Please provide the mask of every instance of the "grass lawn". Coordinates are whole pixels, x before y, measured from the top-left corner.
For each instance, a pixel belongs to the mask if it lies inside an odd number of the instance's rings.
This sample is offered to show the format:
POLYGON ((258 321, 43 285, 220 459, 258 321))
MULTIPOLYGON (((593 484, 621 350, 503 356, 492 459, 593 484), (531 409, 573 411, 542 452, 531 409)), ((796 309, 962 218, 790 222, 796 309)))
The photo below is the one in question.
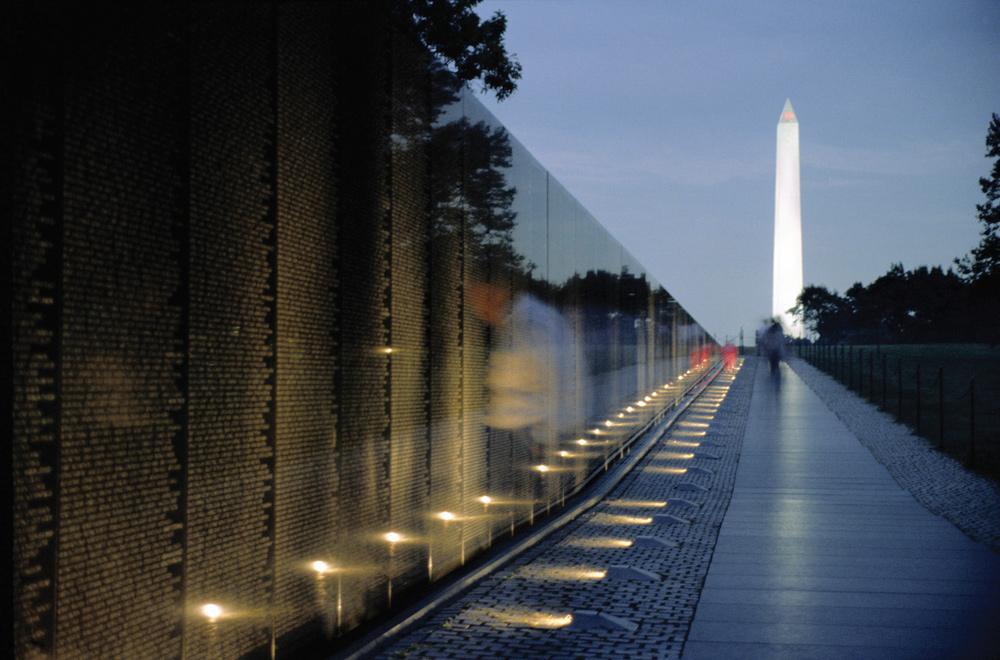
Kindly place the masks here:
POLYGON ((977 344, 928 344, 924 345, 899 345, 803 348, 801 355, 854 389, 948 452, 966 461, 974 458, 974 468, 1000 476, 1000 347, 977 344), (973 403, 970 396, 970 384, 974 377, 974 429, 972 425, 973 403), (918 408, 917 370, 920 381, 918 408), (939 376, 943 376, 943 390, 939 385, 939 376))

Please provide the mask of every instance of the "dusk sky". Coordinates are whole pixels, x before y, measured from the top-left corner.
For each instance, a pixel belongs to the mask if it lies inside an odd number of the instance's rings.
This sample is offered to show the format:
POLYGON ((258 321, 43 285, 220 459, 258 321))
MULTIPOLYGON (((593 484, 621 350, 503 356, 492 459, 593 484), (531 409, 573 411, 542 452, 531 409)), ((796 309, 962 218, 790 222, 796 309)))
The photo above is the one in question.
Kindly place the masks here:
POLYGON ((499 119, 719 340, 744 328, 748 340, 770 309, 776 123, 786 96, 792 100, 800 123, 804 281, 843 291, 856 281, 869 282, 897 261, 907 266, 950 264, 978 242, 975 204, 984 200, 977 181, 989 171, 984 141, 991 112, 1000 112, 1000 3, 990 0, 963 2, 670 2, 607 0, 484 1, 480 14, 501 10, 508 16, 507 43, 525 69, 516 95, 501 103, 480 97, 499 119))

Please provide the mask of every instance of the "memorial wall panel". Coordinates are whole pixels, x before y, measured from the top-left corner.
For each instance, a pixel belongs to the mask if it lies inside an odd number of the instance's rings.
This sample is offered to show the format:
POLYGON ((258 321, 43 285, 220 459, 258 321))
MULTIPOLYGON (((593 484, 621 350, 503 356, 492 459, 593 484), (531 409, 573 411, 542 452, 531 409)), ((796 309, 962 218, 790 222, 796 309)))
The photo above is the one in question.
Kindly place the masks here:
MULTIPOLYGON (((431 118, 429 150, 430 215, 429 336, 430 343, 429 362, 430 444, 429 450, 430 510, 461 512, 463 500, 464 437, 463 402, 463 328, 465 320, 464 295, 464 238, 465 216, 461 207, 462 121, 462 104, 458 96, 460 87, 440 69, 433 69, 431 79, 431 118)), ((428 540, 432 556, 431 578, 435 578, 460 564, 462 527, 450 524, 428 540)))
POLYGON ((390 122, 391 46, 386 24, 379 22, 374 6, 346 3, 337 7, 338 90, 342 90, 338 103, 338 252, 340 333, 338 438, 340 449, 339 499, 351 504, 340 508, 340 535, 335 551, 352 570, 344 576, 343 611, 345 626, 353 626, 387 606, 390 575, 396 571, 395 561, 389 562, 390 543, 383 536, 390 531, 390 452, 391 274, 390 122))
POLYGON ((12 475, 2 475, 12 486, 12 568, 13 644, 18 658, 52 654, 54 647, 55 598, 58 543, 59 496, 58 492, 61 358, 63 194, 62 190, 63 114, 63 64, 59 47, 42 39, 54 26, 35 15, 22 17, 23 38, 41 44, 12 81, 18 103, 13 104, 11 170, 11 242, 10 246, 12 339, 11 360, 13 385, 11 459, 12 475))
POLYGON ((279 6, 278 59, 278 157, 277 200, 278 224, 276 460, 275 473, 276 568, 275 605, 277 635, 302 635, 302 626, 315 633, 316 623, 329 636, 337 629, 337 588, 341 559, 332 551, 339 535, 338 416, 336 385, 339 331, 336 301, 338 290, 335 163, 335 123, 334 36, 332 7, 317 3, 298 3, 279 6))
POLYGON ((186 54, 169 32, 178 25, 173 16, 144 16, 126 38, 109 39, 104 32, 89 33, 69 42, 65 104, 62 360, 60 447, 60 524, 56 655, 63 657, 99 657, 109 647, 128 657, 161 657, 179 654, 182 611, 180 475, 185 395, 178 385, 185 366, 180 288, 183 275, 180 259, 186 211, 181 153, 185 126, 182 86, 186 54))
POLYGON ((250 3, 243 5, 204 4, 192 7, 190 131, 190 435, 188 481, 187 603, 195 615, 203 602, 219 605, 233 616, 216 621, 197 618, 187 630, 184 650, 193 657, 216 654, 231 658, 268 645, 272 630, 270 606, 273 598, 274 523, 275 245, 275 194, 274 29, 272 11, 267 4, 250 3))
POLYGON ((58 14, 21 7, 16 46, 31 56, 15 80, 11 221, 13 344, 12 530, 16 657, 325 657, 353 630, 413 597, 501 537, 526 528, 620 452, 623 441, 662 410, 677 389, 663 389, 702 358, 697 349, 712 342, 676 301, 416 38, 396 3, 360 2, 200 3, 58 14), (63 22, 72 38, 52 40, 63 22))
POLYGON ((430 458, 428 297, 429 246, 430 234, 428 160, 428 134, 431 118, 429 79, 429 56, 401 34, 394 34, 391 47, 391 148, 390 306, 390 388, 391 452, 389 458, 390 527, 402 534, 420 538, 419 542, 403 543, 397 549, 395 558, 399 564, 398 589, 406 589, 427 578, 432 557, 428 541, 447 520, 435 520, 429 506, 429 479, 428 462, 430 458))
MULTIPOLYGON (((489 486, 489 433, 487 427, 487 379, 492 312, 498 298, 505 293, 491 281, 487 248, 491 235, 494 210, 491 195, 501 183, 491 163, 490 127, 477 116, 478 104, 467 89, 462 89, 463 120, 461 138, 461 204, 464 211, 463 307, 462 352, 463 419, 462 490, 460 496, 460 510, 464 515, 469 502, 487 493, 489 486)), ((486 541, 485 525, 466 525, 461 528, 461 548, 465 549, 474 543, 486 541)))

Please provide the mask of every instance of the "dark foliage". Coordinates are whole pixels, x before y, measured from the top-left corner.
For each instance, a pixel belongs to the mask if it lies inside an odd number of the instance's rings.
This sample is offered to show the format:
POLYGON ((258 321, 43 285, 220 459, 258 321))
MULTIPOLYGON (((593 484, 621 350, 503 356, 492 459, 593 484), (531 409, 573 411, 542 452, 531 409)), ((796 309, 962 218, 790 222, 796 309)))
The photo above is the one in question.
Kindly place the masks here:
POLYGON ((989 176, 978 179, 980 187, 986 198, 985 202, 977 205, 977 217, 981 224, 980 243, 966 258, 957 261, 959 272, 971 283, 970 294, 977 304, 979 315, 987 329, 991 343, 1000 342, 1000 116, 993 112, 985 141, 987 149, 985 157, 994 159, 989 176))
POLYGON ((986 308, 976 294, 975 287, 950 269, 920 267, 912 270, 905 270, 902 264, 893 264, 888 272, 867 285, 856 283, 842 295, 821 286, 807 286, 799 297, 794 312, 802 318, 806 326, 825 343, 913 343, 993 341, 989 320, 983 315, 986 308))
POLYGON ((481 20, 474 9, 482 0, 399 0, 393 5, 404 21, 409 23, 419 39, 436 55, 452 65, 458 78, 464 82, 480 79, 484 90, 493 91, 499 100, 505 99, 515 91, 521 75, 521 65, 507 52, 504 40, 507 19, 502 12, 495 12, 489 19, 481 20))
POLYGON ((993 286, 997 286, 997 278, 1000 274, 1000 116, 993 113, 986 138, 987 158, 995 158, 989 178, 984 177, 979 179, 980 188, 986 197, 986 202, 977 205, 977 217, 982 224, 980 245, 973 249, 970 256, 957 262, 960 272, 969 279, 975 281, 992 280, 993 286))

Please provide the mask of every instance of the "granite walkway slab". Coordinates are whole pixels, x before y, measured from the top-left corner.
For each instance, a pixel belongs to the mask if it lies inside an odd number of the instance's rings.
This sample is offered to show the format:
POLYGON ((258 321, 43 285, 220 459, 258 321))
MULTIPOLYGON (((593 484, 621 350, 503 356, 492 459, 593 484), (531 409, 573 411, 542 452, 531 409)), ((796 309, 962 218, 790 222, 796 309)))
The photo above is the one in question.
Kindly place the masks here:
POLYGON ((780 379, 772 376, 766 367, 757 369, 735 486, 683 652, 683 658, 988 658, 1000 655, 1000 557, 964 535, 948 521, 928 511, 898 485, 849 430, 787 365, 780 365, 780 379))

